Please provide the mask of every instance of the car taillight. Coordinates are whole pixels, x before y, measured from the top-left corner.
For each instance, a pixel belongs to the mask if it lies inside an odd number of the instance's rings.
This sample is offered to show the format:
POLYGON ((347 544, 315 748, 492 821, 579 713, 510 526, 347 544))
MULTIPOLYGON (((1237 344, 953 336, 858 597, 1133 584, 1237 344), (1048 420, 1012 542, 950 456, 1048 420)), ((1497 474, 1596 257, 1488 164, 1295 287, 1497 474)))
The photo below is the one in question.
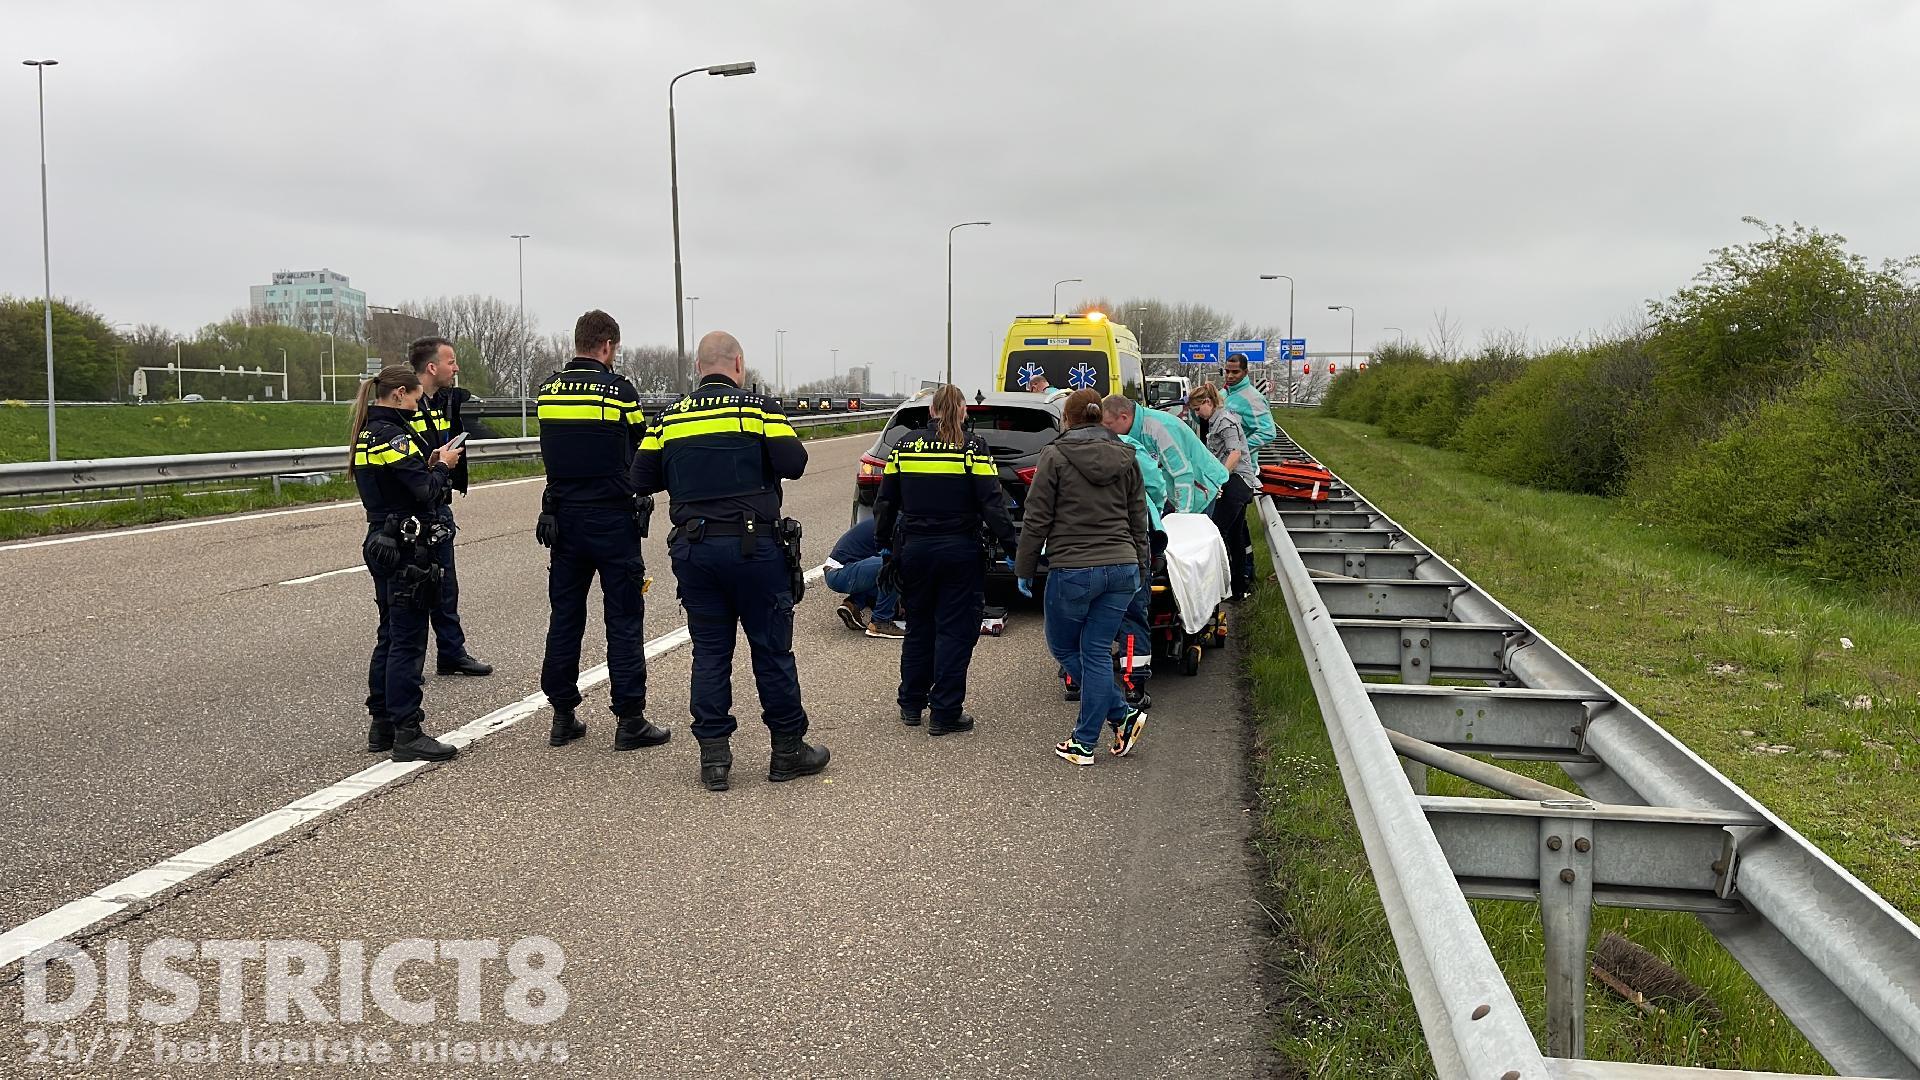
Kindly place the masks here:
POLYGON ((1037 471, 1037 467, 1024 467, 1015 470, 1016 474, 1023 483, 1031 486, 1037 471))
POLYGON ((881 482, 885 467, 885 461, 864 453, 859 462, 856 483, 862 486, 878 486, 881 482))

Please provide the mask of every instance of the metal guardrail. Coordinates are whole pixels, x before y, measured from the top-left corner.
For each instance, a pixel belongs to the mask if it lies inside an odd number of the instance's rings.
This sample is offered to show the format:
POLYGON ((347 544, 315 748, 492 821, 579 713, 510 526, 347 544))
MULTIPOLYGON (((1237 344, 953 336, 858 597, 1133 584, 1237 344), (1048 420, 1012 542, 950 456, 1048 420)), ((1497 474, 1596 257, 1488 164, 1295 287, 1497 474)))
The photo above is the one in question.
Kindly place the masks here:
MULTIPOLYGON (((279 476, 287 473, 342 470, 349 448, 341 446, 280 450, 0 464, 0 496, 279 476)), ((538 437, 470 441, 467 445, 467 461, 482 462, 527 459, 540 456, 538 437)), ((789 420, 797 429, 885 418, 891 414, 886 410, 864 410, 859 412, 791 416, 789 420)))
MULTIPOLYGON (((1258 498, 1276 570, 1436 1068, 1443 1079, 1504 1080, 1749 1076, 1716 1070, 1663 1069, 1582 1059, 1591 913, 1594 904, 1694 912, 1834 1068, 1850 1076, 1920 1078, 1920 928, 1385 514, 1338 481, 1326 504, 1285 504, 1258 498), (1467 904, 1468 898, 1537 902, 1541 910, 1547 983, 1546 1048, 1539 1047, 1467 904), (1559 763, 1582 793, 1561 790, 1465 754, 1559 763), (1436 798, 1425 794, 1428 767, 1460 775, 1511 798, 1436 798), (1473 680, 1476 686, 1433 685, 1432 679, 1473 680)), ((1282 432, 1261 457, 1312 460, 1282 432)))

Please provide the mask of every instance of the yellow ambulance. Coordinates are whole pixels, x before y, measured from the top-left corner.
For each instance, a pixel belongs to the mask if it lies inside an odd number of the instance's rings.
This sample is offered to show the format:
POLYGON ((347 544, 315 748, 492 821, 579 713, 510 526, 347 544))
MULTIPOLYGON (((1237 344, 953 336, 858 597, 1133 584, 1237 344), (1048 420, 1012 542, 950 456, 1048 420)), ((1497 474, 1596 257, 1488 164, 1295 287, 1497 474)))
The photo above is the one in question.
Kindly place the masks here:
POLYGON ((1036 374, 1043 374, 1052 389, 1068 391, 1091 387, 1103 396, 1116 392, 1138 400, 1142 391, 1142 364, 1139 345, 1133 332, 1096 311, 1083 314, 1020 317, 1015 319, 1008 331, 999 364, 996 389, 1006 392, 1022 392, 1036 374))

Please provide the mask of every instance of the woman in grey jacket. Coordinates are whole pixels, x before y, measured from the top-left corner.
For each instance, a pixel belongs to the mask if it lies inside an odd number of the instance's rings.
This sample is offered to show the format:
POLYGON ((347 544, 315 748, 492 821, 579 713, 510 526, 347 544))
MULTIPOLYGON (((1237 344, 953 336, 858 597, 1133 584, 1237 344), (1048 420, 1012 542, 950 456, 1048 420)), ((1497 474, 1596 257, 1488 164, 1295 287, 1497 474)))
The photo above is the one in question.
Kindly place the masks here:
POLYGON ((1232 599, 1241 600, 1250 592, 1252 576, 1251 540, 1246 511, 1260 486, 1258 467, 1249 449, 1239 417, 1229 408, 1223 406, 1220 391, 1209 382, 1189 392, 1189 406, 1210 451, 1228 468, 1230 476, 1211 510, 1211 516, 1229 552, 1232 599))
POLYGON ((1050 567, 1045 598, 1045 629, 1049 649, 1076 685, 1082 685, 1079 719, 1072 736, 1055 746, 1055 754, 1076 765, 1093 765, 1102 722, 1113 728, 1112 754, 1125 755, 1137 745, 1145 729, 1146 713, 1129 708, 1110 673, 1112 644, 1122 618, 1148 571, 1150 544, 1143 480, 1132 449, 1101 426, 1100 396, 1090 389, 1070 394, 1062 409, 1069 429, 1040 456, 1026 502, 1016 563, 1019 589, 1029 597, 1041 549, 1046 549, 1050 567))

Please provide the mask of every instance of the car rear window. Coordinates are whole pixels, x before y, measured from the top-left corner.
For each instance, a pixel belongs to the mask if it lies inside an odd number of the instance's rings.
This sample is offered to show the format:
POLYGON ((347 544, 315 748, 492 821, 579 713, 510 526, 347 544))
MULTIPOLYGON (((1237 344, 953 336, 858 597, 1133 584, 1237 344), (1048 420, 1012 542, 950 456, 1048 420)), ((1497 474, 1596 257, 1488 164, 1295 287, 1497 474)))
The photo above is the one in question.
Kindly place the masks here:
MULTIPOLYGON (((996 452, 1022 454, 1038 451, 1053 442, 1059 435, 1059 420, 1049 409, 973 404, 968 406, 969 429, 996 452)), ((927 406, 902 408, 895 414, 883 440, 883 446, 890 448, 911 430, 926 426, 929 414, 927 406)))

